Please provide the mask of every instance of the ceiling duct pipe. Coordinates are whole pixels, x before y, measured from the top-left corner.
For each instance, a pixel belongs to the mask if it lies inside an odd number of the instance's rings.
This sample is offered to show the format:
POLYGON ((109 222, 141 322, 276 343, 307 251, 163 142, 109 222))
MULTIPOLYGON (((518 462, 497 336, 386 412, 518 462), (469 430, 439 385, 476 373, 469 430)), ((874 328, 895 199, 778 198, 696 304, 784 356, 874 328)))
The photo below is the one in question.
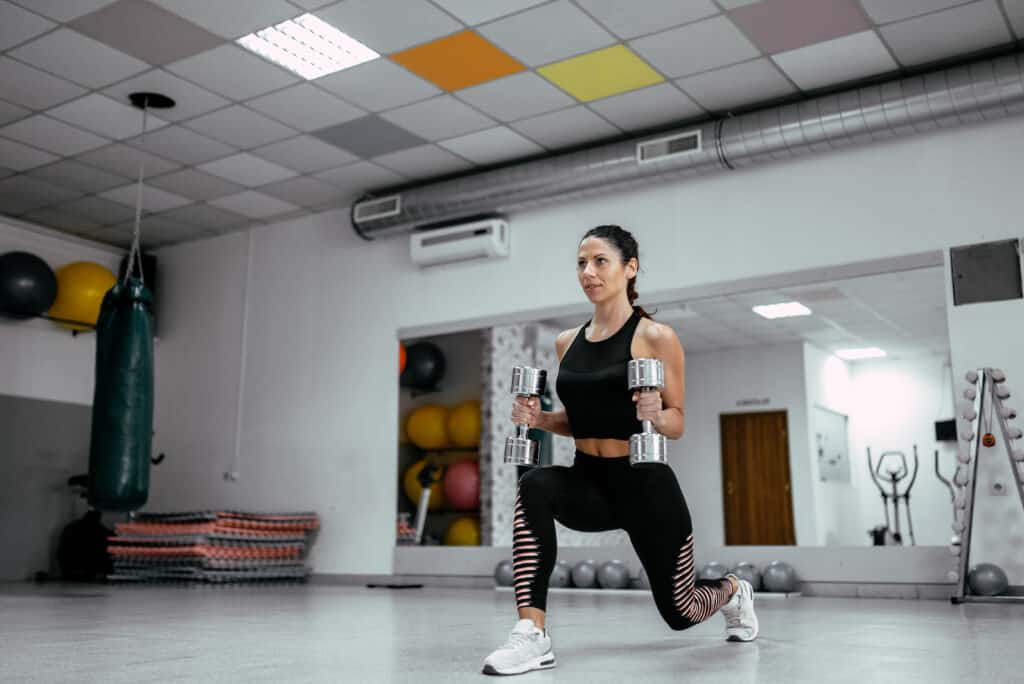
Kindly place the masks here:
POLYGON ((559 200, 622 189, 670 179, 734 169, 908 135, 1024 113, 1024 55, 1014 54, 867 86, 703 123, 673 132, 607 144, 387 193, 378 193, 354 203, 351 223, 358 234, 367 240, 559 200))

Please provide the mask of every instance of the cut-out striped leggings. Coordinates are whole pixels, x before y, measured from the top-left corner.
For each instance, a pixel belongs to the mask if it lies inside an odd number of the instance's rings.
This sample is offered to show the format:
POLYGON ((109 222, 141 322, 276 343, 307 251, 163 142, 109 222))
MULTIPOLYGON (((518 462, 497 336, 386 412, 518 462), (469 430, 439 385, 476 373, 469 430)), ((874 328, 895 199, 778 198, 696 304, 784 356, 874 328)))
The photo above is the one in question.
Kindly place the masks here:
POLYGON ((682 630, 704 621, 714 614, 729 598, 730 586, 727 581, 694 580, 692 524, 688 509, 675 475, 670 468, 636 469, 629 465, 629 458, 599 458, 577 451, 573 467, 555 466, 531 469, 522 476, 514 506, 513 529, 513 570, 517 607, 545 610, 549 577, 556 561, 555 520, 572 529, 595 532, 616 529, 626 530, 646 572, 656 605, 665 622, 674 630, 682 630))

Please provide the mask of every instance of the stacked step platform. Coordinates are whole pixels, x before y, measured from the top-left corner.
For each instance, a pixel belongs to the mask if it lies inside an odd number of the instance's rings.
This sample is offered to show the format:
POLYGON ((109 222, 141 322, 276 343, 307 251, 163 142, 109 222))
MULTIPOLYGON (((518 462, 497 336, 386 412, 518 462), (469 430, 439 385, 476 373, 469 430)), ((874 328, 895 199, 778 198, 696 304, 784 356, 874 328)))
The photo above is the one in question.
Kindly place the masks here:
POLYGON ((115 525, 116 534, 109 538, 108 549, 114 569, 107 579, 113 581, 237 583, 242 582, 281 580, 304 581, 311 572, 305 561, 319 524, 317 513, 289 513, 267 514, 232 511, 207 511, 161 514, 136 514, 128 521, 115 525))

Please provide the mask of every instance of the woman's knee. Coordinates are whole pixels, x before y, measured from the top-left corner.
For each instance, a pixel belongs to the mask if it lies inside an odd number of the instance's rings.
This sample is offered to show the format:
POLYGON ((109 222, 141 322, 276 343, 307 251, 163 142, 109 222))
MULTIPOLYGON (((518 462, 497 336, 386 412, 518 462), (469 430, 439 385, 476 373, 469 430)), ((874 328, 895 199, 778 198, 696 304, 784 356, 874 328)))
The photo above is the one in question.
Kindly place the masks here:
POLYGON ((551 501, 557 492, 558 488, 558 479, 552 468, 535 468, 526 472, 520 479, 518 484, 519 490, 519 497, 524 506, 530 506, 551 501))

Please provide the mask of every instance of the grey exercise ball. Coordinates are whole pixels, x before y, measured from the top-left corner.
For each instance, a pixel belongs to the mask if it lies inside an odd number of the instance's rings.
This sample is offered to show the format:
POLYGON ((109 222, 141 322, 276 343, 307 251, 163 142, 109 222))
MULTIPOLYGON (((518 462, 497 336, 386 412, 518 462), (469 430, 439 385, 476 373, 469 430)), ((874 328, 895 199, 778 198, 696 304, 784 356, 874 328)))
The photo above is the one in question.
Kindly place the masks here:
POLYGON ((740 562, 730 571, 739 578, 748 581, 751 585, 754 591, 760 590, 761 586, 761 573, 754 564, 747 562, 740 562))
POLYGON ((549 579, 549 586, 562 588, 570 586, 571 578, 571 565, 565 561, 558 561, 555 565, 549 579))
POLYGON ((494 572, 494 578, 497 586, 512 586, 513 582, 513 575, 512 562, 509 560, 501 560, 496 566, 494 572))
POLYGON ((635 580, 635 587, 639 589, 650 590, 650 583, 645 569, 641 567, 641 568, 637 577, 635 580))
POLYGON ((597 579, 597 571, 595 562, 591 560, 577 562, 572 568, 571 575, 573 586, 580 588, 591 588, 595 586, 597 579))
POLYGON ((627 588, 630 583, 630 579, 628 567, 621 561, 617 560, 611 560, 604 563, 599 567, 597 575, 599 584, 601 588, 610 589, 620 589, 627 588))
POLYGON ((764 590, 769 592, 790 593, 796 591, 797 587, 797 579, 795 571, 788 563, 778 561, 774 561, 765 567, 762 573, 762 582, 764 590))
POLYGON ((970 570, 968 576, 968 586, 973 594, 984 596, 996 596, 1005 592, 1008 587, 1008 578, 1003 569, 993 563, 979 563, 970 570))
POLYGON ((708 580, 722 580, 729 571, 727 566, 717 561, 712 561, 705 564, 701 569, 698 576, 699 579, 708 580))

